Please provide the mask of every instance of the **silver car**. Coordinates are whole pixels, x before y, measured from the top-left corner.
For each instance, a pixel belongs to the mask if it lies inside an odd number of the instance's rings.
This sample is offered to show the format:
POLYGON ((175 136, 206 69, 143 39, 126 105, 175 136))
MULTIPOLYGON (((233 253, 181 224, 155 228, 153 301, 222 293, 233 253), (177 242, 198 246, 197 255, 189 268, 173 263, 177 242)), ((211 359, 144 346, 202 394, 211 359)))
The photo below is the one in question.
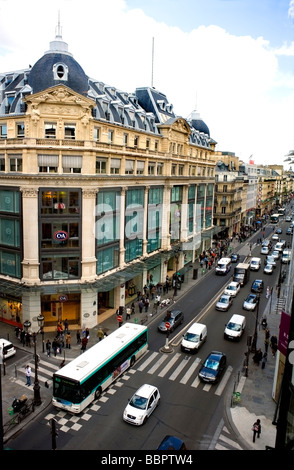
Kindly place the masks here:
POLYGON ((222 294, 215 306, 216 310, 223 311, 228 311, 231 306, 233 302, 231 296, 229 295, 222 294))

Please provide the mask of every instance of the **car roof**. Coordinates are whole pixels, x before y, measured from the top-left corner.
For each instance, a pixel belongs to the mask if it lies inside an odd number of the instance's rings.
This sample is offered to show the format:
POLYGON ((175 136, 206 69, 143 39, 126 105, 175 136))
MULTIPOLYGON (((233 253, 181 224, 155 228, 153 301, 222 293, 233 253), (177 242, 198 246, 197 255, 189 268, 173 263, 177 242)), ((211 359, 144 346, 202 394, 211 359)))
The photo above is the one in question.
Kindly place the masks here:
POLYGON ((173 436, 167 435, 162 441, 159 446, 158 449, 159 450, 179 450, 183 449, 184 450, 186 446, 185 445, 184 441, 183 441, 179 438, 175 436, 173 436))
POLYGON ((182 313, 182 311, 180 310, 171 310, 170 313, 172 317, 176 316, 178 313, 182 313))
POLYGON ((4 343, 4 346, 10 345, 12 344, 11 341, 8 340, 3 338, 0 338, 0 346, 1 348, 4 343))
POLYGON ((137 395, 139 395, 143 397, 144 398, 148 398, 153 391, 157 390, 157 387, 148 384, 144 384, 134 393, 137 395))
POLYGON ((231 281, 227 286, 228 288, 229 285, 238 286, 239 284, 239 283, 235 281, 231 281))
POLYGON ((233 314, 229 321, 229 322, 233 322, 242 321, 246 318, 244 316, 237 314, 233 314))
POLYGON ((253 285, 255 283, 261 283, 264 281, 261 279, 256 279, 253 281, 253 285))

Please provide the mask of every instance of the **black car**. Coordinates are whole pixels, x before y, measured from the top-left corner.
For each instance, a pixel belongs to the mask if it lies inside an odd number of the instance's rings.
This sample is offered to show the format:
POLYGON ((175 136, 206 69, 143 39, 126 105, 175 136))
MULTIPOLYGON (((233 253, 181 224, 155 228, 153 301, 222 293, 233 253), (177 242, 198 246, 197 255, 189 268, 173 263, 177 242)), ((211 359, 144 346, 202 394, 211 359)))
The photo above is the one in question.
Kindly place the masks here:
POLYGON ((263 292, 264 286, 264 281, 260 279, 255 279, 252 284, 251 287, 251 292, 255 293, 259 293, 263 292))
POLYGON ((184 315, 182 311, 178 310, 170 310, 172 311, 168 311, 163 320, 158 326, 158 330, 162 332, 167 332, 166 322, 167 324, 168 322, 170 326, 169 331, 171 332, 178 326, 183 323, 184 319, 184 315))
POLYGON ((239 261, 240 257, 240 255, 236 253, 232 253, 234 254, 231 254, 231 262, 233 263, 237 263, 239 261))
POLYGON ((217 351, 212 351, 207 357, 202 366, 199 372, 199 379, 204 382, 213 383, 218 382, 226 366, 226 356, 224 353, 217 351))

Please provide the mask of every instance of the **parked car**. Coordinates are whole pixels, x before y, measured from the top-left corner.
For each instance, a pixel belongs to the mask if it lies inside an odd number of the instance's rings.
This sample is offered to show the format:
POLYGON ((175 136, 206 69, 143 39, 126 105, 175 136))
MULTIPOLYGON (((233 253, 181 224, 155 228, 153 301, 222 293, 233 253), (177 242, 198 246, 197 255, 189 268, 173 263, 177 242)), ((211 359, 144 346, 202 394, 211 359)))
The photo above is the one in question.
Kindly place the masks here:
POLYGON ((252 284, 251 287, 251 292, 255 293, 259 293, 263 292, 264 286, 264 281, 260 279, 255 279, 252 284))
POLYGON ((129 423, 137 426, 145 424, 148 418, 155 409, 160 403, 160 394, 158 388, 154 386, 148 384, 144 384, 138 389, 129 401, 123 413, 123 420, 129 423))
POLYGON ((272 264, 266 264, 263 270, 264 274, 273 274, 274 268, 272 264))
POLYGON ((258 294, 250 293, 244 301, 243 304, 243 309, 251 311, 254 311, 256 308, 259 301, 259 296, 258 294))
POLYGON ((170 327, 169 331, 174 331, 174 329, 178 326, 183 323, 184 319, 184 315, 182 311, 178 310, 170 310, 172 311, 168 311, 163 320, 158 326, 158 330, 162 332, 167 332, 166 323, 167 321, 170 325, 170 327))
POLYGON ((204 382, 214 383, 218 382, 226 366, 226 356, 224 353, 217 351, 212 351, 207 357, 201 367, 198 375, 200 380, 204 382))
POLYGON ((233 301, 230 295, 228 295, 222 294, 218 301, 217 302, 215 308, 220 311, 228 311, 229 309, 232 305, 233 301))
POLYGON ((260 253, 263 254, 267 255, 268 253, 269 255, 269 250, 268 246, 262 246, 260 253))
POLYGON ((232 253, 234 254, 231 254, 231 262, 233 263, 237 263, 239 261, 240 257, 240 255, 236 253, 232 253))
POLYGON ((224 295, 228 295, 232 297, 236 297, 238 293, 239 293, 241 288, 239 283, 234 281, 233 281, 228 284, 223 293, 224 295))

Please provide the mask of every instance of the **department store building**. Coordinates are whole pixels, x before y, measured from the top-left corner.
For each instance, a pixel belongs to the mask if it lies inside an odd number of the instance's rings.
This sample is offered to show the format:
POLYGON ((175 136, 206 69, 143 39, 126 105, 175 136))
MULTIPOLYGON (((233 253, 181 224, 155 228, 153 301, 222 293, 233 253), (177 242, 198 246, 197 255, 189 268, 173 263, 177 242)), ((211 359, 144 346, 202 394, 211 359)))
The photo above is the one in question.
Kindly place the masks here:
POLYGON ((202 250, 210 247, 217 228, 213 227, 214 181, 215 164, 213 158, 216 143, 210 136, 209 129, 195 110, 187 120, 176 115, 166 96, 152 87, 137 88, 134 93, 125 92, 88 77, 69 51, 58 26, 56 36, 49 49, 31 68, 0 74, 0 321, 18 325, 28 320, 36 332, 38 314, 44 316, 46 330, 55 329, 58 320, 68 319, 71 328, 94 327, 99 321, 99 315, 108 310, 115 310, 133 300, 145 285, 161 283, 175 272, 185 273, 202 250))

